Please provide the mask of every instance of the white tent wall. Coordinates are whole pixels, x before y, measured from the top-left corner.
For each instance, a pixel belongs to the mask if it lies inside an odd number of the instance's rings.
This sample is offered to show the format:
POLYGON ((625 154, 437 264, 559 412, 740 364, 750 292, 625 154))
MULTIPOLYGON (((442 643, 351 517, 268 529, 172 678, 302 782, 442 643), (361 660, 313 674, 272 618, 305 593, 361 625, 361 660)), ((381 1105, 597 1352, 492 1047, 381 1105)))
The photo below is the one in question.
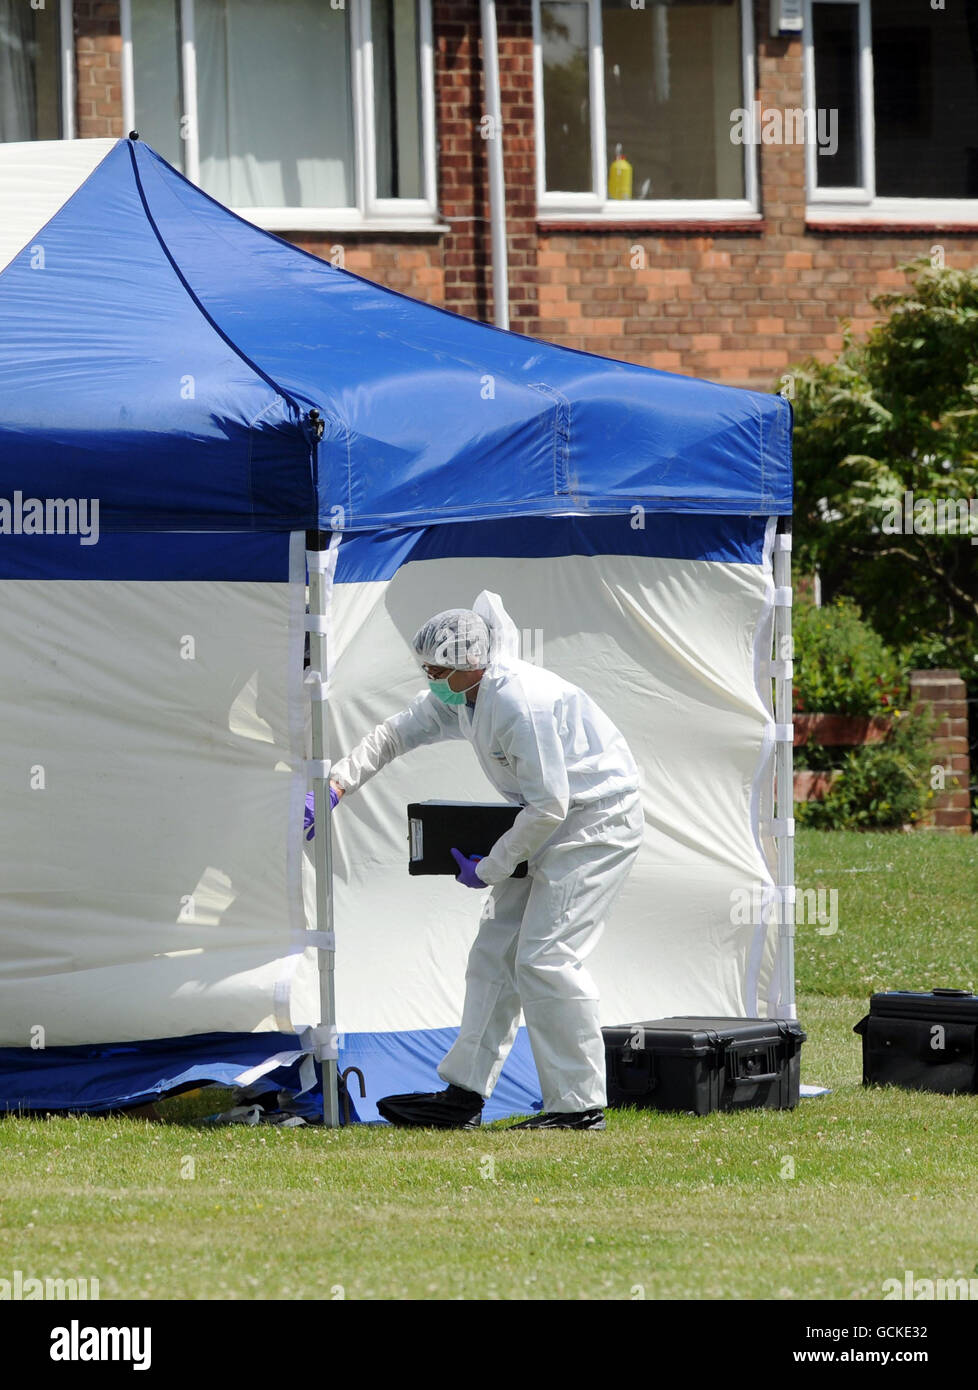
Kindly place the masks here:
MULTIPOLYGON (((759 827, 772 816, 774 728, 763 664, 770 658, 773 608, 771 556, 775 524, 769 520, 761 564, 619 555, 421 560, 402 565, 390 580, 336 583, 333 592, 334 667, 330 695, 331 752, 335 761, 376 724, 403 707, 424 687, 408 643, 423 619, 446 607, 469 606, 483 587, 497 592, 529 642, 523 653, 586 689, 621 727, 641 767, 646 825, 644 848, 590 966, 599 980, 604 1024, 682 1013, 735 1016, 767 1013, 776 964, 777 924, 750 920, 762 898, 767 912, 773 897, 774 844, 759 838, 759 827)), ((339 1032, 393 1032, 458 1026, 467 953, 477 927, 479 899, 449 878, 409 877, 406 805, 424 799, 498 800, 466 742, 452 741, 414 750, 341 802, 332 818, 339 1032)), ((308 923, 315 926, 311 876, 305 888, 308 923)))
MULTIPOLYGON (((293 538, 291 582, 6 580, 2 592, 3 675, 0 684, 2 815, 5 872, 0 901, 0 1045, 12 1047, 127 1041, 205 1033, 289 1029, 290 981, 301 953, 300 839, 305 782, 301 680, 304 604, 302 535, 293 538)), ((309 952, 304 966, 315 975, 315 955, 309 952)))

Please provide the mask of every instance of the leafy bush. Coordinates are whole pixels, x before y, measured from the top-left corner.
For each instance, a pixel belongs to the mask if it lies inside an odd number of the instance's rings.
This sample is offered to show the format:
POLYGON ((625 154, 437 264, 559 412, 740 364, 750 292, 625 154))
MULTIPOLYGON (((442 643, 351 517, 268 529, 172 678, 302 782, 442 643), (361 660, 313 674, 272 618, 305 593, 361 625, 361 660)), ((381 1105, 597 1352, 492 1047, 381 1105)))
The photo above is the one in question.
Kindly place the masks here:
POLYGON ((796 820, 819 829, 893 829, 920 820, 934 794, 930 789, 930 770, 936 757, 932 744, 935 723, 930 710, 908 711, 909 679, 904 653, 897 655, 862 617, 859 607, 848 598, 840 598, 820 609, 805 600, 796 605, 793 622, 795 659, 794 708, 796 712, 893 717, 893 728, 884 742, 840 749, 810 742, 794 751, 797 768, 841 772, 824 801, 800 803, 796 808, 796 820))
POLYGON ((848 598, 839 598, 822 609, 801 601, 795 608, 793 619, 795 667, 793 702, 795 712, 824 713, 867 716, 891 714, 907 702, 907 682, 898 658, 869 624, 862 620, 860 608, 848 598))
POLYGON ((930 786, 930 772, 936 758, 932 744, 934 721, 929 709, 913 713, 904 711, 896 717, 893 728, 886 742, 859 746, 843 752, 819 749, 820 756, 830 755, 841 772, 824 801, 803 802, 796 805, 795 816, 799 823, 822 829, 896 829, 921 819, 935 795, 930 786))

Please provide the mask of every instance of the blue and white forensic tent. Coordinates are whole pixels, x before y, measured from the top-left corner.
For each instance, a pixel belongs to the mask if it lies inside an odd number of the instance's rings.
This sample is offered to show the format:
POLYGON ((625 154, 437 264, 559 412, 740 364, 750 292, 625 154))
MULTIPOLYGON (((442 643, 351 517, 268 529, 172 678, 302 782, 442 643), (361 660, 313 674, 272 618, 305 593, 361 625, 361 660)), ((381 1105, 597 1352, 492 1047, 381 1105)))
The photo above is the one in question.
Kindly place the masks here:
MULTIPOLYGON (((303 837, 312 697, 327 694, 332 757, 339 756, 422 687, 409 638, 430 614, 495 590, 523 633, 523 651, 588 690, 623 730, 641 766, 647 838, 629 884, 593 958, 606 1024, 673 1014, 776 1015, 789 1007, 790 977, 779 957, 773 775, 778 734, 771 698, 775 530, 791 508, 790 409, 784 400, 577 353, 448 314, 330 266, 229 213, 138 141, 0 145, 0 845, 0 1108, 112 1107, 199 1082, 286 1075, 307 1082, 321 1009, 313 850, 303 837), (307 530, 332 532, 326 568, 328 689, 304 683, 307 530)), ((466 743, 455 741, 412 752, 344 801, 331 818, 338 1064, 362 1069, 368 1097, 353 1102, 367 1120, 381 1094, 439 1086, 435 1070, 457 1027, 479 899, 449 879, 408 877, 406 803, 420 799, 497 800, 466 743)), ((540 1099, 531 1055, 522 1032, 488 1115, 527 1111, 540 1099)))

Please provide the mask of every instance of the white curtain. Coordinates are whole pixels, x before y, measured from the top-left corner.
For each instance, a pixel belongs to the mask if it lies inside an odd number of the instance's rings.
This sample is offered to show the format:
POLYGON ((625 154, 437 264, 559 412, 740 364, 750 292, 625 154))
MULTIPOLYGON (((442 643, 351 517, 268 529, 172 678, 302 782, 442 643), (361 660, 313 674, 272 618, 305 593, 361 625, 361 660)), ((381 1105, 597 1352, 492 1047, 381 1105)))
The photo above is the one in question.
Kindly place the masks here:
POLYGON ((349 18, 350 5, 338 10, 318 0, 195 0, 195 32, 202 187, 213 196, 233 207, 342 207, 355 205, 349 18))
POLYGON ((0 141, 25 141, 37 138, 36 97, 33 55, 33 12, 23 0, 0 0, 0 141))
POLYGON ((373 51, 376 169, 376 192, 378 197, 419 198, 423 196, 421 161, 421 119, 418 62, 419 43, 416 0, 371 0, 371 39, 373 51))
POLYGON ((178 0, 131 0, 136 126, 141 138, 177 168, 183 169, 184 142, 181 138, 180 123, 182 112, 179 58, 178 0))

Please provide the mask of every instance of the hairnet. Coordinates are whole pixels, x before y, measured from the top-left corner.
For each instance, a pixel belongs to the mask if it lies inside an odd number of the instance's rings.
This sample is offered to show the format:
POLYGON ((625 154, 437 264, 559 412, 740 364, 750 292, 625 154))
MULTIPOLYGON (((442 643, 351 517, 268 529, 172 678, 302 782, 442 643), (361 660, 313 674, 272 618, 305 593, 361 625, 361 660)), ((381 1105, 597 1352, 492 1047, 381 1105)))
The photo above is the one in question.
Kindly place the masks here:
POLYGON ((414 636, 413 647, 419 659, 433 666, 462 670, 482 669, 489 665, 490 635, 486 621, 470 609, 450 609, 437 614, 426 622, 414 636))

